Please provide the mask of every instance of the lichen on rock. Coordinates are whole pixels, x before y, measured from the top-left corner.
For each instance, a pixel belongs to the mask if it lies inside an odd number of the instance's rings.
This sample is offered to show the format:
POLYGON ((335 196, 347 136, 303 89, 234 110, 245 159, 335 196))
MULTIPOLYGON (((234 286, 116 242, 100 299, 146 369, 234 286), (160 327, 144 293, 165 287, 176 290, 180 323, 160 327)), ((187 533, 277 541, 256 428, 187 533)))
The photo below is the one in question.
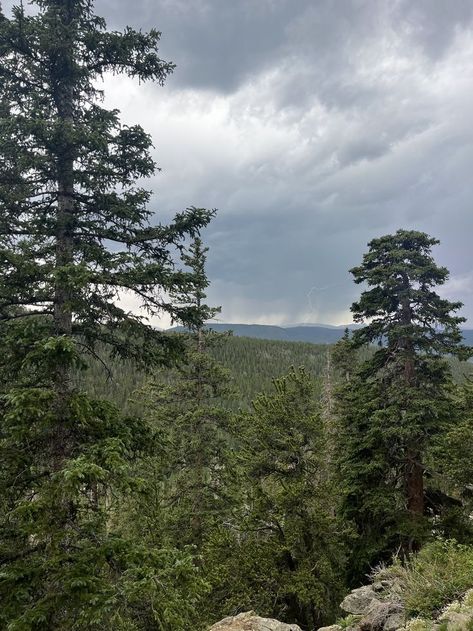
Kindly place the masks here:
POLYGON ((234 616, 225 618, 211 627, 208 631, 301 631, 300 627, 295 624, 288 624, 272 619, 258 617, 254 611, 249 611, 234 616))
POLYGON ((342 602, 340 608, 347 612, 353 614, 359 614, 363 615, 367 613, 372 605, 380 601, 377 594, 370 585, 367 585, 356 589, 349 593, 342 602))

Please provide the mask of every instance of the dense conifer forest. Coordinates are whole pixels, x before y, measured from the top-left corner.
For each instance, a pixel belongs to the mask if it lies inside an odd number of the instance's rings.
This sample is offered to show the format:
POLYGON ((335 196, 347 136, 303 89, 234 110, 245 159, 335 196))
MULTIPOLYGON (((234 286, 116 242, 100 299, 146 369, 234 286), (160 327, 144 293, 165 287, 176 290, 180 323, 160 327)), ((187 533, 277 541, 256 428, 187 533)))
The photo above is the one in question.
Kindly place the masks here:
MULTIPOLYGON (((333 362, 334 345, 279 341, 223 335, 208 351, 229 373, 232 385, 233 395, 226 398, 226 404, 232 409, 248 409, 257 394, 271 390, 274 379, 285 375, 293 368, 304 366, 313 379, 318 395, 322 395, 323 389, 329 375, 335 379, 339 378, 339 371, 333 362)), ((147 373, 141 370, 135 363, 112 358, 102 349, 100 359, 92 362, 88 370, 83 376, 87 390, 94 395, 111 400, 124 410, 142 410, 142 402, 139 395, 140 390, 148 379, 147 373)), ((465 383, 473 373, 473 364, 449 357, 448 361, 451 368, 454 381, 459 384, 465 383)), ((163 379, 170 379, 171 372, 165 367, 161 367, 160 372, 163 379)), ((367 347, 361 351, 365 357, 374 352, 374 347, 367 347)))
MULTIPOLYGON (((36 0, 32 14, 20 3, 8 17, 0 10, 0 574, 0 629, 7 631, 205 631, 217 620, 249 610, 312 630, 340 619, 339 601, 374 572, 386 586, 396 581, 408 615, 434 618, 454 598, 468 608, 468 589, 473 588, 473 433, 471 348, 463 344, 461 305, 439 294, 450 273, 435 261, 437 240, 421 231, 401 229, 371 240, 350 273, 360 292, 350 309, 358 326, 333 346, 238 338, 206 329, 220 309, 207 304, 206 230, 216 211, 190 206, 166 224, 157 222, 146 182, 157 170, 151 156, 151 137, 140 127, 121 124, 118 111, 105 109, 97 82, 108 72, 163 84, 175 65, 159 57, 159 31, 111 31, 95 13, 92 0, 36 0), (186 333, 166 333, 152 326, 147 318, 165 314, 186 333), (123 306, 125 292, 141 303, 137 311, 123 306)), ((344 619, 338 628, 354 627, 354 619, 344 619)))
MULTIPOLYGON (((243 408, 248 409, 256 395, 271 388, 273 379, 287 374, 292 367, 305 366, 316 382, 319 392, 330 358, 330 347, 326 345, 317 345, 301 343, 273 341, 223 335, 209 350, 210 355, 227 370, 232 384, 233 394, 225 402, 233 409, 243 408)), ((95 362, 85 376, 87 387, 93 395, 102 396, 112 400, 123 408, 127 409, 140 407, 141 403, 138 392, 148 379, 147 374, 139 369, 134 363, 114 360, 107 356, 104 360, 105 366, 99 361, 95 362)), ((163 379, 171 379, 171 371, 163 367, 160 372, 163 379)), ((463 373, 463 366, 459 372, 463 373)))

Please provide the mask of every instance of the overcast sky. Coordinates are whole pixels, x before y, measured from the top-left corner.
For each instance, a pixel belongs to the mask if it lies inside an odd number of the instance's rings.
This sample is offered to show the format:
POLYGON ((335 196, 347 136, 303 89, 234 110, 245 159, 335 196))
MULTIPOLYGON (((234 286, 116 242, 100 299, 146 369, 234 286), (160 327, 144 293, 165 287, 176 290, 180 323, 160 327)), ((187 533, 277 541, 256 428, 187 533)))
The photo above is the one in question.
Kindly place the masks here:
POLYGON ((223 305, 222 321, 283 324, 297 322, 349 323, 349 307, 360 291, 346 270, 359 263, 369 239, 403 228, 421 229, 442 240, 434 255, 451 270, 451 279, 443 294, 465 302, 464 312, 473 328, 473 0, 133 0, 96 0, 96 8, 114 29, 129 25, 145 29, 156 27, 162 31, 161 56, 178 64, 166 87, 141 86, 124 77, 106 79, 107 104, 120 108, 124 122, 141 124, 153 135, 157 161, 163 171, 153 179, 154 204, 161 217, 191 205, 219 208, 218 217, 205 233, 209 252, 210 303, 223 305))

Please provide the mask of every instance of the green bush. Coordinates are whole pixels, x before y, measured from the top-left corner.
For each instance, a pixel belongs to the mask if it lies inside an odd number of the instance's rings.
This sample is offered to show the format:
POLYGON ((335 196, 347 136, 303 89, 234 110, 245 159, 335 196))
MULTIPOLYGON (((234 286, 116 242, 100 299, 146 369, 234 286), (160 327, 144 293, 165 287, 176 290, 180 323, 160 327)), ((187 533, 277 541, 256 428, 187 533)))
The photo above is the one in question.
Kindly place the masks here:
POLYGON ((362 617, 361 615, 349 614, 349 615, 343 618, 337 620, 336 624, 344 629, 348 629, 357 626, 358 622, 360 621, 362 617))
POLYGON ((403 566, 399 563, 379 571, 377 577, 395 579, 398 584, 408 615, 434 618, 443 608, 454 600, 458 599, 469 589, 473 588, 473 546, 459 544, 453 540, 442 541, 438 540, 427 545, 409 562, 403 566))

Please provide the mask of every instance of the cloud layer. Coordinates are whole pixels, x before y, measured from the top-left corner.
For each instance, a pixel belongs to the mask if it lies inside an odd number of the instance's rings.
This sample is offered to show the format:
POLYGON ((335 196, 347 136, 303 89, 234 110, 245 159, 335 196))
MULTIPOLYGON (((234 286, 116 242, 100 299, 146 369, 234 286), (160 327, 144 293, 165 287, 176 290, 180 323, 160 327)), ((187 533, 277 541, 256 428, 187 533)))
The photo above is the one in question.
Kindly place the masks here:
POLYGON ((97 12, 105 15, 112 28, 157 26, 163 33, 161 54, 179 66, 165 88, 141 86, 121 77, 106 78, 107 103, 120 108, 125 122, 140 122, 154 137, 157 160, 164 170, 154 178, 155 204, 162 217, 189 205, 219 207, 219 215, 207 232, 211 302, 221 304, 225 321, 283 323, 304 321, 341 323, 350 320, 349 306, 360 290, 351 281, 347 270, 359 262, 369 239, 402 227, 424 230, 442 240, 435 256, 453 275, 444 293, 465 303, 464 314, 473 319, 473 262, 471 243, 473 231, 473 125, 473 5, 470 0, 317 0, 138 0, 96 0, 97 12))

